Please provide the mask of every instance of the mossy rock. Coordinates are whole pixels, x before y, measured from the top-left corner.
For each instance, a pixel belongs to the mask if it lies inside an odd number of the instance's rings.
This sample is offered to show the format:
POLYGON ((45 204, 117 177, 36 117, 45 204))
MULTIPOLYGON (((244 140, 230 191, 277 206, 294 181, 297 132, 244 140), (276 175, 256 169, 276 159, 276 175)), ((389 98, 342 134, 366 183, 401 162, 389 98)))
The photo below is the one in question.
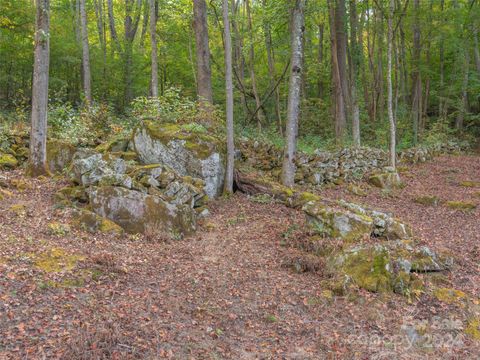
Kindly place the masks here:
POLYGON ((70 187, 65 187, 59 190, 55 195, 55 200, 58 202, 71 202, 88 203, 88 196, 86 190, 83 186, 68 186, 70 187))
POLYGON ((454 304, 462 306, 467 299, 467 295, 462 291, 456 289, 450 288, 439 288, 434 290, 434 295, 438 300, 448 304, 454 304))
POLYGON ((468 211, 472 211, 476 209, 477 207, 477 205, 471 202, 461 201, 447 201, 446 204, 446 206, 450 208, 455 210, 468 211))
POLYGON ((440 200, 437 196, 429 195, 422 195, 424 196, 419 196, 415 198, 414 197, 414 202, 425 206, 438 206, 440 202, 440 200))
POLYGON ((145 164, 160 164, 169 166, 181 176, 190 176, 205 180, 204 192, 212 198, 220 196, 223 191, 223 187, 225 172, 226 154, 225 141, 221 138, 207 133, 194 131, 179 124, 169 123, 162 123, 151 121, 144 121, 135 131, 133 135, 133 145, 141 162, 145 164))
POLYGON ((16 189, 20 192, 26 191, 27 190, 32 189, 32 185, 27 181, 23 179, 13 179, 11 180, 10 181, 10 186, 16 189))
POLYGON ((102 217, 108 218, 120 226, 128 233, 162 233, 170 236, 174 238, 192 233, 196 228, 196 213, 189 205, 175 205, 166 202, 159 197, 124 188, 107 186, 94 188, 89 192, 90 203, 93 211, 102 217))
POLYGON ((122 136, 116 136, 101 144, 96 147, 96 151, 103 153, 108 152, 114 152, 112 153, 121 152, 127 152, 130 139, 126 137, 122 136))
POLYGON ((17 167, 18 165, 18 161, 14 156, 10 154, 0 153, 0 169, 4 170, 7 169, 13 169, 17 167))
POLYGON ((354 184, 349 184, 347 188, 348 191, 353 194, 357 196, 364 197, 368 195, 367 191, 359 186, 354 184))
POLYGON ((311 230, 320 235, 331 238, 337 239, 341 239, 347 243, 353 243, 361 240, 370 237, 373 227, 373 219, 367 215, 357 214, 348 210, 336 209, 326 206, 318 201, 311 201, 306 204, 303 209, 307 216, 307 222, 311 230))
POLYGON ((52 222, 48 224, 48 230, 51 235, 58 236, 62 236, 62 237, 66 235, 70 232, 70 226, 66 225, 68 224, 64 224, 57 222, 52 222))
POLYGON ((94 233, 98 232, 103 233, 111 233, 119 235, 123 234, 124 230, 118 225, 112 221, 106 218, 100 216, 90 211, 82 210, 78 215, 74 221, 74 224, 81 229, 94 233))
POLYGON ((400 178, 399 174, 396 172, 384 172, 382 173, 376 173, 371 175, 368 180, 370 184, 376 187, 383 189, 392 189, 401 188, 403 185, 400 178))
POLYGON ((74 155, 77 150, 72 144, 62 141, 58 140, 48 140, 47 143, 47 161, 48 167, 51 173, 56 173, 61 172, 70 165, 74 155))

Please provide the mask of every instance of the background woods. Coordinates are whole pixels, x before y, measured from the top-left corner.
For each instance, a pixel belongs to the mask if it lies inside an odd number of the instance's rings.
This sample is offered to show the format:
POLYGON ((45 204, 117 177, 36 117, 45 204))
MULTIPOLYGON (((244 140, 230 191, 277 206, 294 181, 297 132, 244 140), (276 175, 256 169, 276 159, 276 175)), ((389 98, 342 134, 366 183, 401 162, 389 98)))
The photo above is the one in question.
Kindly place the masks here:
MULTIPOLYGON (((480 103, 480 71, 479 30, 480 6, 476 0, 360 0, 309 0, 305 6, 304 52, 298 133, 303 143, 330 144, 373 144, 387 148, 390 123, 397 125, 396 139, 401 148, 428 139, 434 130, 445 129, 467 130, 470 134, 478 134, 480 103)), ((181 95, 194 100, 197 96, 206 101, 221 105, 225 102, 223 53, 225 40, 223 35, 222 2, 218 0, 51 0, 49 106, 53 123, 60 107, 74 111, 87 104, 101 105, 117 118, 130 113, 133 99, 152 95, 164 96, 173 88, 179 89, 181 95)), ((287 120, 293 2, 285 0, 230 0, 229 7, 232 42, 232 60, 236 131, 249 136, 260 130, 274 141, 282 143, 287 120)), ((2 0, 0 4, 0 106, 3 118, 27 119, 31 103, 35 4, 32 0, 2 0)))

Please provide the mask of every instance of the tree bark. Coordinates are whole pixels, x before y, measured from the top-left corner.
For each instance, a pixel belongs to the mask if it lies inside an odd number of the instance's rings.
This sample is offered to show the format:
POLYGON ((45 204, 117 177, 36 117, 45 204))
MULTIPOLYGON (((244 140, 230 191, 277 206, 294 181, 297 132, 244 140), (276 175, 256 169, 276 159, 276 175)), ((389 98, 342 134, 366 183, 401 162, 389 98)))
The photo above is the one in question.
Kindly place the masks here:
POLYGON ((351 76, 350 83, 351 83, 350 90, 351 94, 352 120, 352 127, 353 145, 359 147, 361 142, 360 135, 360 111, 358 99, 357 88, 359 63, 360 51, 361 51, 358 46, 357 37, 358 20, 355 0, 350 0, 350 21, 351 37, 350 42, 351 46, 350 57, 350 72, 351 76))
POLYGON ((125 0, 125 16, 124 21, 125 37, 124 66, 124 80, 125 84, 124 95, 125 105, 128 105, 133 98, 133 91, 132 87, 133 81, 133 49, 134 41, 138 28, 141 15, 142 0, 137 0, 135 6, 135 0, 125 0))
POLYGON ((81 29, 82 51, 82 60, 84 93, 87 107, 88 105, 89 107, 92 103, 91 74, 90 67, 90 55, 88 35, 88 27, 87 16, 86 11, 85 0, 80 0, 80 15, 81 29))
POLYGON ((390 164, 395 170, 396 166, 396 123, 394 118, 393 107, 393 96, 392 73, 392 58, 394 34, 393 25, 393 19, 395 6, 394 4, 394 0, 390 0, 389 6, 388 25, 388 39, 387 62, 388 62, 387 69, 387 78, 388 96, 387 103, 388 115, 390 126, 390 164))
MULTIPOLYGON (((269 23, 265 22, 264 24, 265 38, 265 43, 269 73, 270 81, 270 88, 274 87, 276 82, 275 65, 275 58, 273 49, 271 31, 269 23)), ((281 113, 280 102, 280 92, 278 86, 275 89, 275 111, 277 127, 280 135, 283 136, 283 129, 281 113)), ((264 7, 266 7, 266 0, 263 0, 264 7)))
POLYGON ((305 28, 304 23, 304 18, 305 0, 295 0, 292 16, 291 57, 291 63, 288 100, 287 115, 286 137, 283 163, 282 170, 282 183, 286 186, 292 187, 294 184, 295 171, 296 143, 298 131, 298 122, 300 111, 300 106, 303 58, 304 57, 303 40, 305 28))
POLYGON ((97 29, 99 41, 102 52, 102 86, 103 90, 102 93, 102 97, 104 100, 108 97, 107 74, 107 53, 106 36, 104 16, 104 0, 94 0, 94 6, 96 18, 97 25, 97 29))
POLYGON ((321 23, 318 26, 318 52, 317 57, 318 65, 318 69, 317 92, 317 96, 319 99, 323 97, 324 91, 324 86, 322 77, 322 73, 323 67, 322 69, 324 54, 324 25, 325 24, 321 23))
POLYGON ((225 53, 225 73, 226 95, 227 144, 227 165, 225 183, 225 190, 228 194, 233 192, 234 158, 234 154, 235 150, 234 145, 234 130, 233 107, 233 83, 232 52, 232 45, 230 28, 228 0, 223 0, 223 13, 224 31, 225 53))
POLYGON ((456 118, 455 126, 459 131, 463 130, 465 116, 468 110, 468 89, 469 75, 470 57, 469 52, 466 48, 464 51, 463 73, 463 77, 461 97, 460 108, 458 114, 456 118))
POLYGON ((420 4, 420 0, 414 0, 414 9, 415 15, 413 29, 413 63, 414 69, 412 75, 412 82, 413 86, 412 93, 412 104, 413 126, 413 140, 415 146, 418 142, 418 132, 422 114, 422 83, 420 69, 421 43, 421 36, 419 20, 420 4))
POLYGON ((209 39, 207 17, 207 9, 205 0, 194 0, 194 24, 196 43, 196 53, 197 75, 197 94, 201 102, 213 103, 213 97, 211 81, 210 51, 209 46, 209 39))
POLYGON ((158 86, 158 65, 157 42, 156 32, 157 18, 157 9, 156 11, 157 1, 155 0, 149 0, 150 14, 150 29, 151 51, 151 97, 159 97, 158 86))
MULTIPOLYGON (((445 76, 444 71, 445 73, 445 54, 444 45, 443 28, 440 37, 439 51, 440 69, 440 78, 439 101, 439 117, 444 118, 446 115, 444 98, 445 76)), ((444 0, 441 0, 440 6, 441 6, 442 17, 441 22, 443 26, 445 20, 443 16, 444 6, 444 0)))
POLYGON ((30 145, 29 172, 31 176, 40 176, 48 173, 46 161, 47 118, 49 73, 50 19, 49 21, 50 7, 49 0, 36 0, 36 23, 33 78, 32 91, 32 107, 31 122, 30 145))
MULTIPOLYGON (((254 48, 253 27, 251 13, 250 4, 250 0, 245 0, 246 11, 247 13, 248 29, 250 37, 249 58, 250 62, 250 77, 252 85, 252 90, 256 104, 256 108, 261 108, 261 103, 261 102, 257 87, 255 71, 255 53, 254 48)), ((262 108, 256 113, 258 131, 262 131, 262 126, 265 122, 265 117, 263 113, 262 108)))
POLYGON ((345 68, 340 65, 342 59, 339 55, 338 45, 339 47, 338 36, 338 32, 335 30, 338 25, 336 19, 337 15, 336 14, 334 0, 329 0, 328 3, 329 7, 331 40, 332 77, 334 88, 334 97, 333 97, 335 106, 334 110, 335 126, 335 132, 337 144, 340 144, 343 140, 345 133, 346 124, 347 124, 346 118, 347 114, 346 109, 347 105, 346 103, 345 92, 342 87, 346 77, 345 68))

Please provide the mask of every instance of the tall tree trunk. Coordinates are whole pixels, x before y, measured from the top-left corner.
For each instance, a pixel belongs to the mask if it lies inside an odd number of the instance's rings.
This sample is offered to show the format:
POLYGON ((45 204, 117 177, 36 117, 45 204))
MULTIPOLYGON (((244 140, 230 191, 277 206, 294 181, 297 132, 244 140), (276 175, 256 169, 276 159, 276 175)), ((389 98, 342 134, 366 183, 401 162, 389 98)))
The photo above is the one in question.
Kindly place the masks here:
POLYGON ((470 57, 468 49, 465 48, 463 58, 464 56, 463 69, 463 77, 461 97, 460 108, 458 114, 456 118, 455 127, 459 130, 463 130, 465 116, 468 110, 468 89, 469 75, 470 57))
POLYGON ((350 0, 350 21, 351 37, 350 42, 351 46, 350 57, 350 83, 352 119, 352 128, 353 142, 354 146, 360 146, 360 112, 358 100, 357 89, 359 63, 360 51, 358 47, 357 36, 358 20, 355 0, 350 0))
MULTIPOLYGON (((446 113, 444 97, 445 79, 445 55, 444 44, 443 27, 441 30, 439 49, 440 65, 440 78, 439 101, 439 117, 445 117, 446 113)), ((442 26, 445 21, 443 13, 444 11, 444 0, 440 1, 442 16, 441 20, 442 26)))
POLYGON ((295 0, 295 4, 292 15, 291 48, 291 63, 288 100, 287 115, 286 137, 284 155, 282 170, 282 183, 286 186, 292 187, 294 185, 296 150, 296 144, 298 132, 298 121, 300 113, 300 106, 303 57, 304 57, 303 38, 305 29, 304 22, 304 18, 305 0, 295 0))
POLYGON ((377 107, 375 112, 382 121, 384 117, 384 89, 383 56, 384 34, 384 29, 383 18, 381 9, 376 9, 376 20, 378 41, 377 48, 377 54, 376 89, 376 103, 377 107))
POLYGON ((30 145, 29 172, 31 176, 40 176, 48 173, 46 161, 47 117, 48 95, 49 72, 50 19, 49 21, 50 7, 49 0, 36 0, 36 23, 33 80, 32 89, 32 107, 31 122, 30 145))
POLYGON ((395 170, 396 166, 396 123, 394 118, 393 107, 393 96, 392 73, 392 60, 393 44, 394 36, 393 21, 394 11, 395 7, 394 0, 390 0, 389 6, 388 25, 388 39, 387 62, 388 62, 387 69, 387 76, 388 98, 387 103, 389 123, 390 123, 390 164, 395 170))
POLYGON ((99 41, 102 52, 102 86, 103 90, 102 93, 102 97, 104 100, 108 97, 107 74, 107 53, 106 36, 104 16, 104 0, 94 0, 94 6, 97 24, 97 29, 99 41))
POLYGON ((330 20, 331 44, 332 74, 334 89, 334 99, 335 109, 334 113, 335 123, 335 131, 337 143, 341 143, 345 134, 346 124, 347 124, 346 117, 347 112, 346 111, 347 104, 345 95, 346 91, 344 91, 342 87, 346 78, 346 68, 341 66, 340 62, 347 60, 338 55, 343 52, 338 50, 339 43, 338 38, 339 32, 335 30, 338 25, 336 19, 337 16, 334 2, 335 0, 328 0, 330 20))
MULTIPOLYGON (((265 43, 269 73, 270 81, 270 88, 274 87, 276 83, 275 64, 275 58, 273 49, 271 31, 269 23, 265 21, 264 25, 265 35, 265 43)), ((278 85, 274 90, 275 98, 275 114, 277 126, 280 135, 283 136, 283 128, 281 115, 280 100, 280 93, 278 85)), ((266 7, 266 0, 263 0, 264 7, 266 7)))
POLYGON ((113 0, 107 0, 107 5, 109 22, 109 26, 110 34, 112 41, 114 44, 118 52, 121 53, 122 51, 117 31, 116 32, 116 27, 114 13, 113 4, 113 0))
POLYGON ((480 54, 479 43, 478 34, 479 28, 478 19, 474 21, 473 28, 474 49, 474 53, 475 63, 476 69, 480 77, 480 54))
POLYGON ((317 96, 319 99, 323 97, 324 93, 324 86, 322 76, 324 52, 324 25, 325 24, 321 23, 318 26, 318 52, 317 56, 318 66, 318 71, 317 92, 317 96))
POLYGON ((142 0, 131 0, 125 0, 125 17, 124 21, 125 37, 124 66, 124 83, 125 81, 124 95, 125 105, 128 105, 133 98, 133 51, 134 41, 138 28, 141 15, 142 4, 143 4, 142 0))
POLYGON ((413 29, 413 65, 414 69, 412 75, 412 105, 413 127, 413 140, 415 146, 418 142, 418 133, 422 112, 422 83, 420 69, 421 43, 421 36, 419 19, 420 5, 420 0, 414 0, 414 9, 415 15, 413 29))
POLYGON ((249 58, 250 72, 250 77, 252 85, 252 90, 254 97, 256 105, 256 109, 259 109, 256 114, 258 130, 261 132, 262 126, 265 122, 265 117, 262 110, 260 97, 258 92, 256 80, 255 69, 255 53, 254 48, 253 27, 251 13, 250 4, 250 0, 245 0, 246 10, 247 13, 248 29, 250 37, 249 58))
POLYGON ((197 82, 197 94, 201 102, 213 103, 213 95, 211 81, 210 50, 209 47, 209 39, 207 17, 207 9, 205 0, 194 0, 194 24, 196 43, 197 82))
POLYGON ((234 144, 234 130, 233 107, 234 103, 233 94, 233 82, 232 51, 232 46, 229 17, 228 0, 223 0, 223 14, 224 30, 225 52, 225 72, 226 94, 226 107, 227 129, 227 165, 225 183, 225 190, 228 194, 233 192, 234 156, 235 149, 234 144))
POLYGON ((82 49, 82 60, 84 93, 87 106, 90 106, 92 103, 91 75, 90 66, 90 56, 88 34, 88 26, 86 10, 85 4, 85 0, 80 0, 80 17, 81 27, 82 49))
POLYGON ((156 11, 157 1, 155 0, 149 0, 150 12, 150 29, 151 51, 151 93, 152 97, 159 97, 158 86, 158 65, 157 42, 156 32, 157 16, 157 9, 156 11))
POLYGON ((233 64, 234 72, 236 75, 235 77, 241 90, 240 93, 242 109, 243 109, 243 115, 246 120, 249 116, 250 112, 247 103, 245 92, 245 60, 243 54, 243 41, 236 18, 238 16, 240 7, 239 6, 240 0, 231 0, 232 7, 231 5, 233 15, 231 21, 231 25, 233 32, 234 39, 233 46, 233 64))

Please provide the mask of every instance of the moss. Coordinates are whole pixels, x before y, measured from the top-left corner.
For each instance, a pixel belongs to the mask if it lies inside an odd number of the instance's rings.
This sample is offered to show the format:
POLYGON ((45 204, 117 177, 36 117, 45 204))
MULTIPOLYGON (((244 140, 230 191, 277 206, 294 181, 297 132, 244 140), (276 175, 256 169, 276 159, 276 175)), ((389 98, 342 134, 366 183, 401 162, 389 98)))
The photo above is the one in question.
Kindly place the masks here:
POLYGON ((0 153, 0 169, 12 169, 18 166, 18 162, 16 158, 13 155, 9 154, 0 153))
POLYGON ((48 272, 53 272, 55 273, 73 270, 76 266, 78 262, 84 260, 84 257, 79 255, 73 254, 69 254, 64 250, 60 248, 54 248, 38 255, 34 255, 34 263, 37 268, 43 271, 48 272))
POLYGON ((23 204, 14 204, 16 205, 12 205, 9 209, 9 211, 14 213, 18 216, 25 216, 26 214, 26 206, 23 204))
POLYGON ((446 206, 452 209, 458 210, 469 211, 476 209, 477 205, 471 202, 457 201, 448 201, 447 203, 446 201, 446 206))
POLYGON ((474 318, 469 321, 465 330, 465 334, 469 335, 471 338, 477 341, 480 341, 480 318, 474 318))
POLYGON ((415 198, 414 201, 415 203, 427 206, 436 206, 438 205, 440 200, 439 199, 437 196, 425 195, 424 196, 420 196, 415 198))
POLYGON ((393 290, 392 274, 387 270, 390 263, 389 253, 384 249, 377 250, 371 249, 361 249, 347 255, 343 267, 343 271, 350 277, 351 277, 355 284, 364 289, 374 292, 387 292, 393 290))
POLYGON ((102 153, 109 152, 123 152, 127 150, 128 146, 129 139, 123 136, 116 136, 99 145, 95 148, 95 150, 102 153))
POLYGON ((359 186, 353 184, 349 184, 351 185, 348 185, 347 190, 354 195, 363 197, 367 196, 367 192, 359 186))
POLYGON ((70 163, 76 151, 76 147, 71 144, 63 141, 57 140, 49 140, 46 147, 48 168, 52 173, 56 172, 60 172, 64 170, 70 163))
POLYGON ((207 159, 213 152, 217 152, 221 149, 224 153, 225 147, 224 142, 218 138, 209 134, 201 132, 194 132, 187 130, 179 124, 166 123, 159 123, 151 121, 144 121, 145 127, 151 137, 160 140, 162 143, 167 144, 173 140, 185 140, 185 148, 191 151, 200 159, 207 159))
POLYGON ((52 222, 48 224, 48 227, 49 233, 55 236, 64 236, 68 233, 70 232, 70 228, 68 225, 59 223, 60 222, 52 222))
POLYGON ((439 288, 434 291, 434 296, 439 300, 445 303, 449 304, 453 304, 462 305, 463 303, 467 298, 466 294, 462 291, 450 288, 439 288))
POLYGON ((11 186, 12 186, 18 190, 18 191, 22 192, 24 191, 32 188, 32 185, 24 180, 22 179, 12 179, 10 182, 11 186))
POLYGON ((463 181, 459 183, 460 186, 467 187, 480 187, 480 182, 478 181, 463 181))
POLYGON ((55 199, 58 201, 65 201, 65 200, 84 203, 88 202, 88 196, 86 191, 84 187, 80 186, 75 186, 71 187, 65 187, 59 190, 55 195, 55 199))
POLYGON ((119 235, 123 234, 123 229, 119 225, 112 221, 108 219, 102 217, 92 212, 84 210, 79 214, 78 218, 74 221, 75 225, 85 230, 93 233, 98 232, 107 233, 111 233, 119 235))

